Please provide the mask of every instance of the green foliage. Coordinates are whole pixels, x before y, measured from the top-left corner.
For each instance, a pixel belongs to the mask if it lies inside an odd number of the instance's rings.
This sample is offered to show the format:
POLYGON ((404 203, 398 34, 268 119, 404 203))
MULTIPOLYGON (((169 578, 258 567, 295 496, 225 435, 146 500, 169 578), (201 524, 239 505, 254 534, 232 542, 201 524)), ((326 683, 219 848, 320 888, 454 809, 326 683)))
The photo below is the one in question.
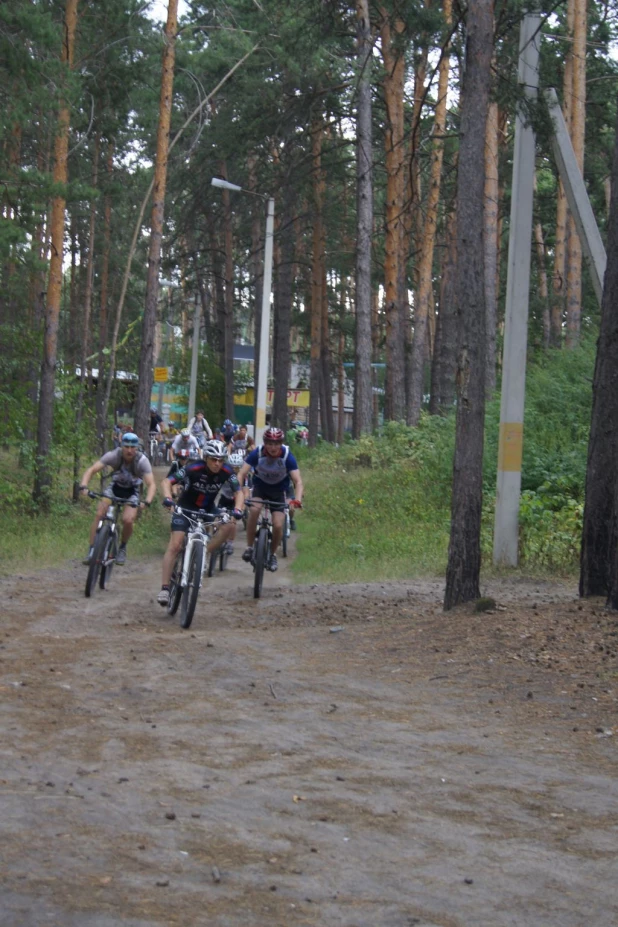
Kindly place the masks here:
MULTIPOLYGON (((198 368, 196 388, 196 410, 204 410, 205 417, 212 427, 223 420, 225 408, 225 388, 224 373, 217 364, 211 349, 201 345, 198 363, 198 368)), ((191 353, 185 350, 176 352, 173 361, 173 375, 169 386, 178 390, 179 394, 185 394, 188 400, 191 364, 191 353)))

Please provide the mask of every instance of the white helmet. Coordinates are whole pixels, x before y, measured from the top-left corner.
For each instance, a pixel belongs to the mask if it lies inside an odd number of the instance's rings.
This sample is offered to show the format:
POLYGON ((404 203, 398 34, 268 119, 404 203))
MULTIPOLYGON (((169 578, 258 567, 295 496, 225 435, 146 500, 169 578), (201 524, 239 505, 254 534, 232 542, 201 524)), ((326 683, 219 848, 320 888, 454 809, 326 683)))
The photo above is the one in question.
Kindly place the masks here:
POLYGON ((188 428, 183 428, 180 433, 182 438, 187 439, 189 438, 191 434, 188 428))
POLYGON ((235 468, 239 468, 243 465, 244 461, 244 455, 237 451, 230 454, 228 463, 235 468))
POLYGON ((225 444, 221 441, 213 439, 207 441, 203 451, 204 457, 209 457, 224 460, 227 456, 227 450, 225 444))

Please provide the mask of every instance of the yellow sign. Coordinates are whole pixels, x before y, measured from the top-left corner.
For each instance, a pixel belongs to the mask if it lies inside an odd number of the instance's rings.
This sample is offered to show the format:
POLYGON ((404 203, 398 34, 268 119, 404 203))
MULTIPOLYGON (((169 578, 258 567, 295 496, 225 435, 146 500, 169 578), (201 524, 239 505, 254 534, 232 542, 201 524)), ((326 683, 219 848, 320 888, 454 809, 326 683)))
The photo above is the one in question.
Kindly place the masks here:
POLYGON ((159 383, 163 383, 167 382, 169 378, 168 373, 168 367, 154 367, 154 382, 159 383))
MULTIPOLYGON (((287 390, 287 406, 295 408, 309 408, 309 390, 287 390)), ((267 404, 272 404, 274 394, 274 390, 269 389, 267 392, 267 404)))

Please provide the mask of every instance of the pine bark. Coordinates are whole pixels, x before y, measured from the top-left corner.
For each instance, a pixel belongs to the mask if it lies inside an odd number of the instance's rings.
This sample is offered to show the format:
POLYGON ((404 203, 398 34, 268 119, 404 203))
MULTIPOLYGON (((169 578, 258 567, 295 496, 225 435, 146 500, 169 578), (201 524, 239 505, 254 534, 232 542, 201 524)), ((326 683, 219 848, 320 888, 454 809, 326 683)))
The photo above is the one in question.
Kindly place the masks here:
POLYGON ((499 177, 498 105, 494 100, 489 103, 486 135, 485 154, 484 255, 484 277, 487 320, 487 343, 485 381, 486 398, 490 399, 494 395, 496 384, 496 346, 498 303, 497 285, 499 240, 498 235, 499 177))
POLYGON ((456 436, 451 513, 452 517, 444 605, 445 610, 479 597, 480 593, 482 484, 485 399, 486 314, 483 265, 484 150, 491 75, 491 60, 493 48, 493 0, 478 0, 468 6, 465 69, 462 97, 457 199, 458 258, 457 271, 457 311, 460 322, 460 339, 457 363, 457 401, 456 436))
POLYGON ((386 199, 384 282, 386 297, 385 311, 386 321, 386 347, 385 419, 401 421, 405 419, 405 335, 401 322, 400 291, 400 275, 402 230, 402 219, 404 211, 404 95, 405 61, 401 39, 405 26, 402 20, 396 18, 392 27, 387 12, 382 10, 383 20, 381 29, 382 53, 385 69, 383 85, 386 114, 385 137, 385 163, 387 179, 386 199))
POLYGON ((280 237, 280 257, 277 269, 277 283, 274 300, 273 353, 274 390, 271 422, 285 431, 288 423, 287 393, 289 386, 290 362, 290 336, 293 295, 293 282, 295 247, 295 242, 293 233, 295 188, 293 177, 288 165, 284 180, 282 194, 282 207, 279 227, 280 237))
MULTIPOLYGON (((420 245, 420 256, 418 268, 418 286, 414 320, 414 336, 412 347, 410 395, 408 424, 418 425, 422 403, 425 375, 425 363, 427 354, 429 317, 433 315, 433 264, 440 195, 446 121, 446 107, 450 64, 449 45, 445 44, 440 62, 437 97, 434 121, 430 173, 425 210, 423 235, 420 245)), ((451 0, 444 0, 444 15, 446 28, 450 28, 451 16, 451 0)))
POLYGON ((357 0, 358 67, 359 71, 357 102, 357 138, 356 142, 357 194, 356 303, 355 366, 354 401, 354 438, 372 430, 373 407, 372 398, 372 369, 371 364, 372 350, 371 327, 372 291, 371 282, 373 215, 373 175, 371 76, 371 29, 369 17, 369 0, 357 0))
POLYGON ((164 35, 164 44, 154 180, 151 219, 151 230, 144 315, 142 325, 142 336, 139 366, 139 376, 135 420, 136 431, 142 440, 147 441, 153 377, 154 346, 159 288, 159 274, 162 245, 164 213, 172 103, 178 0, 168 0, 168 12, 164 35))
POLYGON ((317 441, 320 417, 321 369, 320 351, 322 340, 322 313, 324 304, 323 291, 323 274, 325 237, 323 219, 323 202, 325 190, 325 180, 321 160, 324 129, 321 116, 314 118, 312 125, 313 195, 313 222, 312 245, 310 344, 310 389, 309 422, 309 446, 314 447, 317 441))
POLYGON ((452 407, 455 396, 455 375, 457 352, 457 318, 455 306, 455 296, 457 257, 457 235, 456 212, 452 210, 447 221, 440 287, 439 306, 431 371, 431 385, 429 411, 432 415, 448 411, 452 407))
MULTIPOLYGON (((65 196, 61 193, 53 198, 50 224, 51 228, 51 254, 44 322, 45 326, 37 434, 36 471, 33 495, 36 502, 44 509, 49 509, 52 477, 48 456, 51 449, 54 411, 55 373, 57 358, 59 321, 63 279, 62 268, 64 248, 65 196)), ((54 150, 54 184, 61 189, 66 185, 68 174, 67 168, 70 116, 70 108, 66 99, 62 99, 60 104, 54 150)), ((72 68, 77 17, 78 0, 66 0, 63 41, 61 55, 61 61, 69 72, 72 68)))
MULTIPOLYGON (((587 0, 575 0, 573 32, 572 106, 571 125, 571 138, 576 160, 583 175, 586 101, 586 62, 587 0)), ((579 343, 581 328, 582 271, 582 248, 573 217, 569 215, 568 226, 567 275, 566 314, 566 348, 573 348, 579 343)))
POLYGON ((581 596, 608 595, 611 608, 618 609, 618 565, 616 561, 618 546, 618 489, 616 485, 618 452, 618 126, 617 122, 612 171, 612 191, 607 230, 607 264, 604 281, 601 311, 601 319, 593 384, 593 400, 587 462, 579 592, 581 596))

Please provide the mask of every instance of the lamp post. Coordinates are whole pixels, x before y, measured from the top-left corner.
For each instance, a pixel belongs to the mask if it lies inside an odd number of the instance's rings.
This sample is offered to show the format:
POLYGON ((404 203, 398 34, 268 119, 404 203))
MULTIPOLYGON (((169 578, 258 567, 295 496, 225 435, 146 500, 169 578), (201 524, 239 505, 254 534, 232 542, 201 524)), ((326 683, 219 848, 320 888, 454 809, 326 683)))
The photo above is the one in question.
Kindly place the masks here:
POLYGON ((258 361, 258 371, 256 393, 256 416, 254 436, 256 445, 261 444, 265 424, 270 332, 270 313, 272 277, 274 223, 274 198, 247 189, 219 178, 212 178, 211 185, 219 188, 237 192, 247 193, 267 200, 267 209, 264 256, 264 266, 260 339, 260 349, 258 361))

